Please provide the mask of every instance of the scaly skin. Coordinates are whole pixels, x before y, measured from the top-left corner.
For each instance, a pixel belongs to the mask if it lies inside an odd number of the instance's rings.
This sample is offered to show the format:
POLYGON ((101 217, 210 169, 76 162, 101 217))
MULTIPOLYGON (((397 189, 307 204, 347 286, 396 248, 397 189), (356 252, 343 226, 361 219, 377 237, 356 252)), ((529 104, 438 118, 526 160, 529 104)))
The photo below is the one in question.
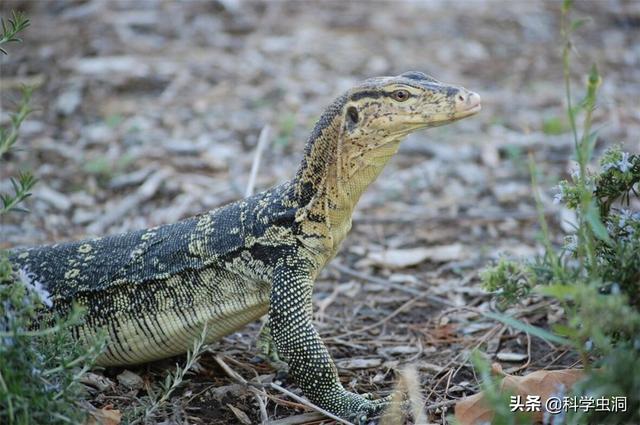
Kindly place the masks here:
POLYGON ((204 325, 208 324, 207 342, 215 341, 269 312, 269 328, 278 353, 289 365, 291 376, 313 403, 339 416, 358 422, 378 413, 386 405, 386 400, 372 400, 346 391, 340 383, 336 367, 313 325, 311 296, 314 282, 321 269, 333 258, 350 227, 352 213, 360 196, 398 149, 399 143, 407 134, 420 129, 448 123, 475 114, 480 108, 479 96, 462 88, 444 84, 419 72, 367 80, 347 92, 329 106, 315 127, 307 143, 303 160, 293 179, 267 191, 177 223, 102 238, 11 251, 11 261, 46 286, 52 297, 53 309, 42 317, 45 322, 53 313, 66 314, 74 301, 88 309, 85 321, 74 330, 77 339, 89 340, 101 329, 107 330, 110 342, 98 361, 100 365, 125 365, 141 363, 185 352, 204 325))

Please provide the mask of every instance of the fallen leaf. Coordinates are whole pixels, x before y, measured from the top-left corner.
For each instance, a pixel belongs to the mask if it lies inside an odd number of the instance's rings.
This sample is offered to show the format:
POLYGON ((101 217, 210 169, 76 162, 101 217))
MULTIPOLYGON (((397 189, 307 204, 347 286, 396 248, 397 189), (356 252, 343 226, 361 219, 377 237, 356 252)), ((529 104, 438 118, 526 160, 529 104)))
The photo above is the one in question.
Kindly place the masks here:
POLYGON ((144 382, 142 378, 137 374, 129 370, 125 370, 117 376, 117 379, 120 384, 129 389, 140 389, 144 386, 144 382))
POLYGON ((440 325, 434 328, 431 334, 435 339, 440 340, 446 340, 457 337, 457 325, 452 323, 447 323, 449 324, 440 325))
POLYGON ((252 424, 251 420, 246 413, 230 404, 227 404, 227 406, 234 414, 240 422, 246 425, 250 425, 252 424))
POLYGON ((415 365, 417 366, 419 370, 426 370, 438 374, 444 371, 446 369, 445 368, 439 365, 432 363, 424 361, 419 362, 415 365))
POLYGON ((249 393, 247 387, 239 384, 231 384, 229 385, 213 388, 212 387, 211 395, 214 400, 220 402, 226 397, 246 397, 249 393))
POLYGON ((528 354, 509 352, 499 352, 496 356, 498 360, 509 362, 520 362, 525 360, 528 358, 528 354))
POLYGON ((455 417, 460 425, 470 425, 490 423, 493 417, 493 412, 486 403, 482 392, 464 398, 457 402, 455 406, 455 417))
POLYGON ((119 425, 121 422, 122 413, 118 410, 112 409, 106 407, 101 409, 96 409, 95 411, 91 411, 84 425, 119 425))
POLYGON ((344 369, 363 369, 377 367, 382 364, 382 359, 378 358, 364 359, 366 358, 353 358, 351 359, 339 361, 336 363, 339 368, 344 369))
MULTIPOLYGON (((529 396, 540 396, 540 411, 531 412, 533 420, 539 422, 543 419, 545 402, 553 395, 558 393, 561 387, 567 389, 573 386, 583 375, 584 371, 579 369, 549 370, 540 370, 524 376, 505 375, 500 385, 501 392, 509 392, 521 396, 523 401, 529 396)), ((493 411, 486 403, 482 392, 462 399, 455 405, 455 417, 461 425, 475 425, 483 423, 490 423, 493 417, 493 411)), ((493 365, 494 372, 502 372, 500 365, 493 365)))
POLYGON ((104 391, 115 386, 114 382, 108 378, 91 372, 89 372, 80 377, 80 382, 85 385, 92 387, 100 391, 104 391))
POLYGON ((416 265, 428 260, 435 262, 444 262, 458 260, 462 259, 465 255, 462 244, 452 244, 425 248, 395 249, 391 249, 380 252, 373 252, 368 255, 368 259, 376 265, 392 269, 398 269, 416 265))
POLYGON ((419 348, 416 346, 395 346, 379 350, 379 353, 388 356, 407 354, 413 354, 418 352, 419 348))

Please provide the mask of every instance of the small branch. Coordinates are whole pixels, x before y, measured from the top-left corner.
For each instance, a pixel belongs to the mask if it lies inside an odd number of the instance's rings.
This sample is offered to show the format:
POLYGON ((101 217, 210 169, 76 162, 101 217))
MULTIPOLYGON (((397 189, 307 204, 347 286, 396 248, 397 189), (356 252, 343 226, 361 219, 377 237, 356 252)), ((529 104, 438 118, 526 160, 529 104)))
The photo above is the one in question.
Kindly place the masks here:
POLYGON ((454 405, 459 401, 458 399, 455 399, 451 400, 447 400, 435 403, 429 405, 424 408, 427 411, 433 410, 438 408, 447 407, 454 405))
POLYGON ((229 367, 223 359, 221 355, 216 355, 214 358, 218 364, 225 372, 228 376, 237 382, 248 387, 249 383, 239 374, 229 367))
POLYGON ((268 143, 269 139, 270 131, 270 125, 265 125, 262 129, 260 133, 253 160, 248 183, 246 188, 245 197, 253 195, 257 173, 259 168, 261 156, 264 149, 268 143))
POLYGON ((17 206, 28 197, 31 196, 31 190, 37 182, 37 180, 34 176, 27 172, 25 173, 19 173, 18 178, 16 179, 12 177, 9 180, 13 188, 13 195, 6 193, 0 193, 0 216, 13 210, 24 211, 28 211, 23 208, 17 206))
POLYGON ((316 422, 320 421, 326 417, 322 414, 317 412, 309 412, 298 415, 288 417, 273 421, 270 422, 269 425, 295 425, 306 424, 312 422, 316 422))
POLYGON ((231 378, 242 385, 247 386, 248 388, 253 394, 258 403, 261 416, 261 424, 268 424, 269 420, 264 399, 262 397, 266 398, 266 394, 263 389, 258 389, 256 385, 247 381, 239 374, 229 367, 223 359, 221 355, 216 355, 214 359, 230 378, 231 378))
POLYGON ((205 322, 200 336, 195 339, 191 350, 187 352, 187 356, 185 366, 181 368, 177 363, 174 374, 169 373, 169 378, 165 380, 165 384, 162 389, 163 393, 159 399, 154 398, 145 409, 143 417, 139 417, 132 421, 132 425, 142 422, 147 423, 153 416, 167 401, 173 393, 184 381, 187 374, 195 365, 204 351, 203 347, 205 343, 209 324, 205 322))
POLYGON ((354 425, 352 423, 338 417, 323 409, 295 394, 276 384, 272 383, 269 385, 274 389, 284 394, 302 404, 340 423, 347 425, 354 425))
MULTIPOLYGON (((0 35, 0 45, 10 42, 19 42, 22 40, 15 36, 30 25, 29 19, 27 19, 23 13, 12 11, 12 18, 8 19, 9 27, 7 26, 4 19, 0 18, 0 24, 2 28, 2 32, 0 35)), ((8 53, 2 48, 0 48, 0 52, 6 55, 8 53)))
POLYGON ((18 111, 10 115, 10 124, 8 129, 2 128, 0 135, 0 158, 9 151, 18 139, 19 129, 23 122, 33 110, 30 107, 30 103, 34 87, 24 86, 22 88, 22 96, 18 107, 18 111))

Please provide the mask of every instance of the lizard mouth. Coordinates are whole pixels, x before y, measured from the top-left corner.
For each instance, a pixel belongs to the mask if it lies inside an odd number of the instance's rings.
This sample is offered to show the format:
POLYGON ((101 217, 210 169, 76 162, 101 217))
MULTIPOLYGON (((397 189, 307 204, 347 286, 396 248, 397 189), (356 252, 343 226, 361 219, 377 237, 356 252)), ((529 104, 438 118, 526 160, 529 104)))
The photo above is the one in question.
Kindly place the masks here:
POLYGON ((470 105, 464 108, 465 109, 461 108, 452 114, 442 117, 439 119, 435 119, 427 123, 427 127, 434 127, 443 125, 466 118, 475 114, 481 111, 482 107, 480 103, 475 103, 477 104, 470 105))
POLYGON ((482 107, 483 106, 479 103, 477 104, 472 106, 465 110, 465 112, 475 113, 480 111, 482 107))
POLYGON ((465 109, 461 111, 460 112, 460 117, 466 117, 477 113, 482 109, 482 105, 479 103, 465 109))

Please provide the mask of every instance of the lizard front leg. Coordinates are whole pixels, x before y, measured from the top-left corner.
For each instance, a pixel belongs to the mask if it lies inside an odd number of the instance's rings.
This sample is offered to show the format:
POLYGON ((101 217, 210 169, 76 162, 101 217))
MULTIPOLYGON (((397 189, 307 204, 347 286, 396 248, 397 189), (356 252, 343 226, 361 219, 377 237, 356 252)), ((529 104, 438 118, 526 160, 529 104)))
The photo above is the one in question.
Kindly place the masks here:
POLYGON ((286 358, 289 366, 289 374, 310 401, 322 408, 340 417, 359 423, 364 423, 368 418, 377 414, 387 405, 387 399, 371 400, 357 394, 346 391, 339 380, 337 370, 329 353, 312 323, 311 310, 311 298, 313 283, 309 269, 304 260, 295 259, 295 254, 282 260, 274 272, 270 301, 269 320, 270 330, 278 352, 286 358))

